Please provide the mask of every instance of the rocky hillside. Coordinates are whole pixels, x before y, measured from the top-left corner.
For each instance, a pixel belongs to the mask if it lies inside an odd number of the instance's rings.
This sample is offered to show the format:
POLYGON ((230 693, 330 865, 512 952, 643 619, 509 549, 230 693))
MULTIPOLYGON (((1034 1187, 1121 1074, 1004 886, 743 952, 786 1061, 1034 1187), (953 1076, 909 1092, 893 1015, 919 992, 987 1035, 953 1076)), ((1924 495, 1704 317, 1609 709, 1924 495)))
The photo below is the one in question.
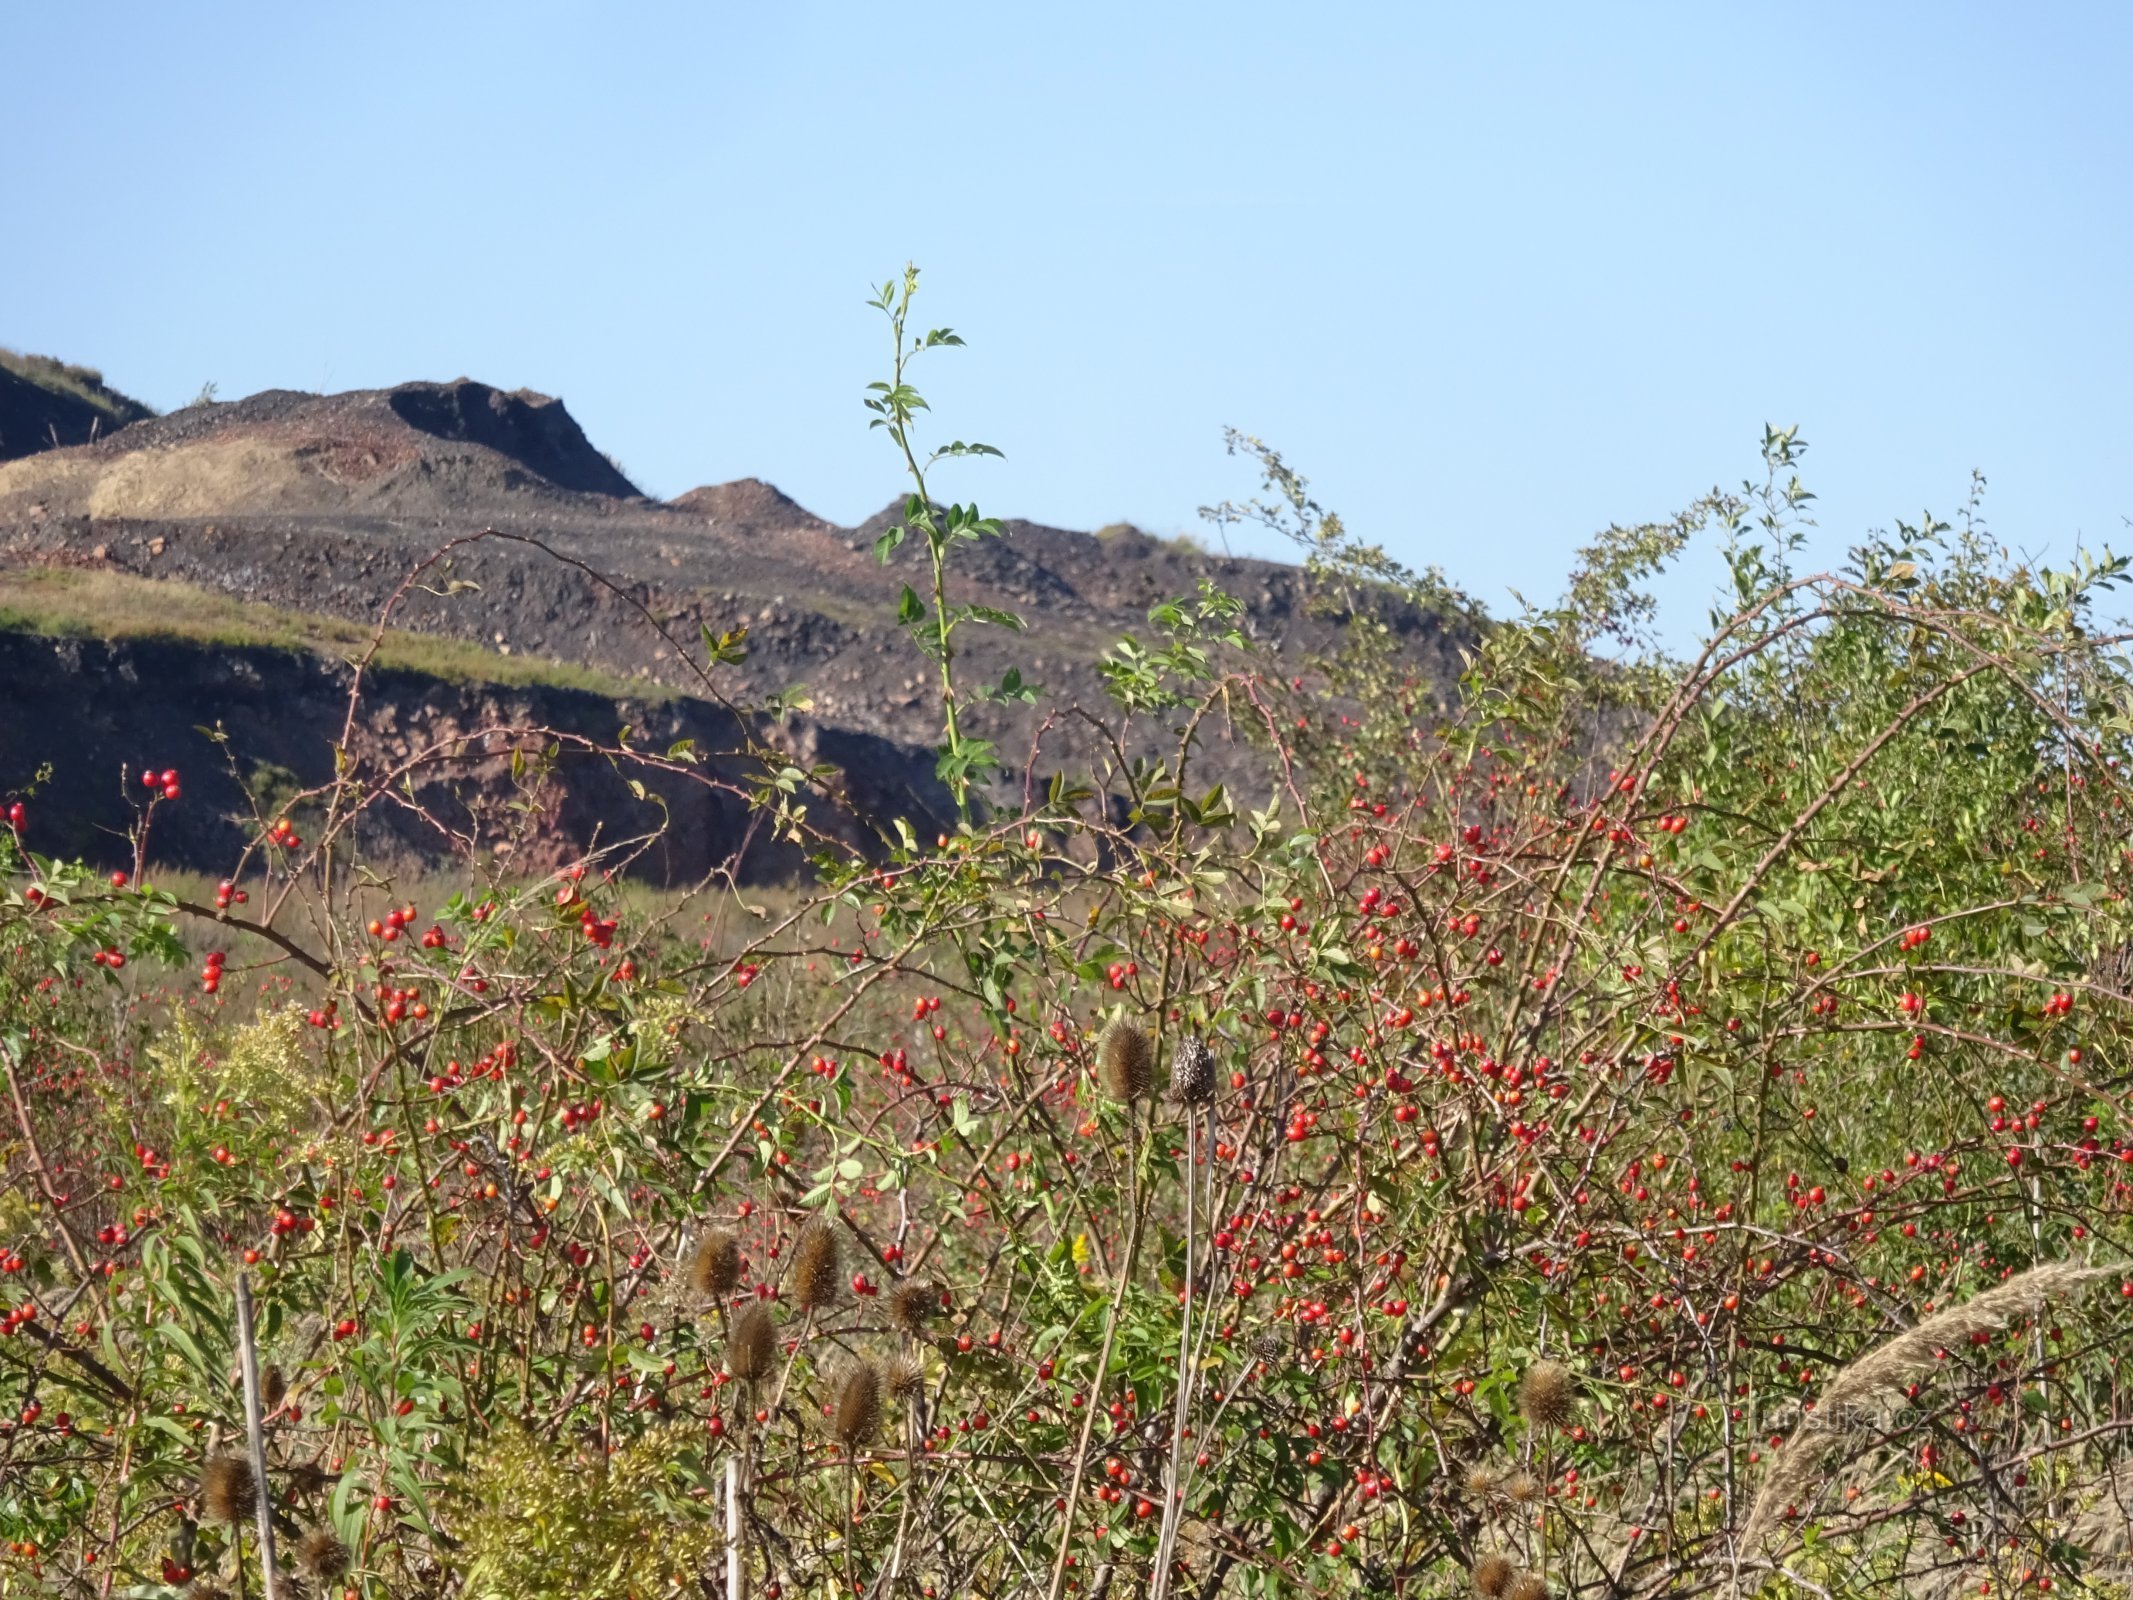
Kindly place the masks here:
MULTIPOLYGON (((791 725, 806 742, 849 740, 856 788, 913 795, 906 767, 926 764, 938 723, 924 664, 893 622, 895 597, 921 559, 908 545, 884 572, 871 552, 891 510, 856 528, 839 528, 756 480, 703 487, 664 504, 646 499, 590 444, 559 401, 463 381, 325 396, 275 391, 140 422, 109 438, 0 465, 0 567, 66 567, 172 584, 171 597, 209 595, 368 623, 399 594, 394 627, 478 645, 523 681, 530 658, 597 670, 656 693, 749 705, 804 684, 808 711, 791 725), (703 681, 681 652, 698 652, 699 630, 747 632, 748 659, 703 681), (444 547, 444 554, 410 587, 409 574, 444 547)), ((1055 705, 1104 703, 1096 662, 1123 632, 1145 632, 1148 606, 1213 580, 1248 603, 1250 629, 1279 658, 1328 644, 1338 625, 1312 613, 1298 568, 1219 556, 1122 528, 1097 535, 1014 521, 1005 537, 957 553, 952 597, 1022 613, 1027 632, 977 631, 965 667, 973 683, 1017 666, 1055 705)), ((0 719, 18 731, 0 747, 0 786, 17 783, 42 760, 79 761, 84 752, 28 712, 26 681, 11 674, 0 690, 0 719)), ((1449 679, 1458 644, 1430 617, 1400 619, 1423 673, 1449 679)), ((1019 763, 1038 727, 1031 711, 1010 706, 979 711, 982 730, 1019 763)), ((1205 777, 1261 786, 1250 752, 1221 746, 1202 760, 1205 777)), ((202 697, 172 723, 209 726, 217 710, 215 671, 179 673, 202 697)), ((111 660, 85 649, 68 658, 88 701, 98 701, 111 660)), ((79 633, 79 618, 57 628, 19 617, 15 627, 79 633)))
POLYGON ((0 463, 50 449, 87 443, 154 415, 148 407, 106 386, 100 372, 43 356, 27 355, 0 348, 0 463))

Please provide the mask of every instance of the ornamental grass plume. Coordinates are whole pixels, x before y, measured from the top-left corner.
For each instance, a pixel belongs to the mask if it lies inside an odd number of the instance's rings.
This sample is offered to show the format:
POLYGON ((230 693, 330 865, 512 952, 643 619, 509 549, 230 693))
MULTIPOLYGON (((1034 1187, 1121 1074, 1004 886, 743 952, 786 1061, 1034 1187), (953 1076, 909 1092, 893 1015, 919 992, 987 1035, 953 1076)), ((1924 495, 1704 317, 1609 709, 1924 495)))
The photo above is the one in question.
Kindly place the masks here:
POLYGON ((1518 1391, 1518 1408, 1529 1425, 1537 1429, 1559 1431, 1569 1424, 1575 1408, 1575 1388, 1569 1369, 1557 1362, 1543 1360, 1528 1368, 1521 1380, 1518 1391))
POLYGON ((1182 1039, 1173 1053, 1170 1090, 1173 1100, 1188 1106, 1200 1106, 1212 1102, 1216 1094, 1216 1072, 1214 1056, 1208 1046, 1197 1037, 1189 1036, 1182 1039))
POLYGON ((825 1220, 809 1221, 801 1231, 795 1246, 788 1278, 789 1287, 798 1305, 805 1311, 823 1310, 835 1304, 840 1290, 841 1270, 841 1250, 834 1226, 825 1220))
POLYGON ((877 1429, 881 1413, 881 1375, 871 1362, 859 1361, 852 1365, 843 1378, 834 1417, 834 1432, 839 1444, 849 1451, 868 1441, 877 1429))
POLYGON ((750 1304, 736 1314, 729 1330, 725 1355, 725 1368, 735 1379, 752 1383, 768 1376, 774 1364, 777 1340, 775 1326, 767 1309, 759 1304, 750 1304))
POLYGON ((927 1324, 939 1309, 940 1290, 933 1282, 917 1279, 905 1279, 896 1284, 890 1293, 887 1314, 891 1326, 909 1339, 916 1340, 924 1337, 927 1324))
POLYGON ((1475 1592, 1489 1600, 1503 1600, 1516 1574, 1515 1564, 1502 1552, 1491 1552, 1478 1559, 1471 1570, 1470 1576, 1475 1592))
POLYGON ((1128 1105, 1148 1097, 1153 1085, 1153 1050, 1147 1035, 1135 1024, 1120 1019, 1110 1024, 1101 1035, 1098 1045, 1098 1070, 1102 1088, 1113 1099, 1128 1105))
POLYGON ((299 1569, 318 1586, 322 1587, 340 1578, 348 1570, 350 1555, 347 1545, 330 1529, 319 1527, 307 1532, 296 1547, 296 1561, 299 1569))
POLYGON ((739 1242, 735 1235, 725 1229, 712 1229, 703 1236, 690 1260, 687 1284, 694 1295, 706 1302, 722 1300, 736 1288, 741 1279, 741 1254, 739 1242))
POLYGON ((1960 1304, 1947 1307, 1854 1361, 1831 1380, 1815 1410, 1804 1417, 1774 1461, 1743 1526, 1739 1549, 1747 1556, 1756 1553, 1758 1542, 1785 1508, 1796 1503, 1817 1482, 1819 1466, 1831 1446, 1846 1430, 1857 1425, 1867 1409, 1937 1369, 1939 1351, 1968 1342, 1972 1335, 2000 1330, 2016 1316, 2037 1311, 2050 1300, 2077 1294, 2099 1279, 2117 1275, 2120 1269, 2061 1262, 2038 1266, 1960 1304))
POLYGON ((251 1463, 240 1456, 225 1453, 212 1456, 203 1464, 198 1495, 204 1512, 209 1520, 235 1525, 252 1514, 256 1504, 256 1481, 251 1463))

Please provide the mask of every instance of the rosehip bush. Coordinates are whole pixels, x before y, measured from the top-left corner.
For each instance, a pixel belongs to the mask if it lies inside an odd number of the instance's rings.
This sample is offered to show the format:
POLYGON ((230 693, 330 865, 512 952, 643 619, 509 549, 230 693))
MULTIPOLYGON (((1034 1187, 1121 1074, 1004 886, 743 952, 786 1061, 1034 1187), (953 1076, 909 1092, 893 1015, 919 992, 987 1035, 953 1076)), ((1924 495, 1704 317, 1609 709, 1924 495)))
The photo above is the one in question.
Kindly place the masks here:
MULTIPOLYGON (((202 1470, 245 1442, 232 1297, 240 1271, 253 1283, 281 1575, 352 1594, 725 1594, 731 1571, 763 1595, 2015 1593, 2124 1581, 2128 1204, 2126 658, 2095 616, 2119 563, 2052 572, 2009 561, 1969 515, 1866 543, 1841 572, 1799 575, 1799 439, 1771 433, 1761 481, 1595 542, 1559 605, 1496 621, 1349 538, 1278 457, 1252 444, 1273 496, 1243 509, 1305 540, 1315 596, 1347 621, 1336 655, 1275 671, 1217 588, 1165 604, 1105 661, 1112 702, 1055 719, 1101 733, 1003 767, 969 698, 942 745, 962 820, 935 832, 876 817, 877 850, 841 845, 816 776, 767 761, 751 794, 777 832, 811 841, 815 877, 781 909, 746 905, 730 880, 651 897, 621 877, 631 845, 530 882, 471 849, 446 878, 362 861, 365 811, 409 802, 405 774, 349 766, 331 789, 284 804, 212 897, 162 885, 147 847, 123 885, 31 853, 33 813, 0 840, 0 1032, 14 1126, 0 1211, 0 1503, 7 1587, 149 1594, 256 1579, 259 1555, 202 1470), (1735 603, 1686 662, 1646 644, 1645 579, 1696 537, 1725 548, 1735 603), (1216 737, 1249 740, 1264 782, 1251 797, 1192 781, 1216 737), (1418 674, 1411 619, 1426 612, 1465 643, 1456 684, 1418 674)), ((956 696, 952 552, 994 531, 969 507, 941 513, 920 472, 906 527, 940 558, 904 617, 956 696)), ((921 409, 907 383, 909 281, 884 291, 899 356, 880 414, 902 444, 921 409)), ((607 756, 715 781, 710 761, 617 746, 607 756)))

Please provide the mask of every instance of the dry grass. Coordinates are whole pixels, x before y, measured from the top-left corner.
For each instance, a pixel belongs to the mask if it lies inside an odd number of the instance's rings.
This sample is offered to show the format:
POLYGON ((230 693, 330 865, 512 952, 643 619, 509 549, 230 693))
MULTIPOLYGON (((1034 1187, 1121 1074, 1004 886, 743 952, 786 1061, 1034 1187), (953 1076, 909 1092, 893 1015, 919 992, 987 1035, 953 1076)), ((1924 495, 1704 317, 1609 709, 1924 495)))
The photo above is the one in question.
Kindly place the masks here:
MULTIPOLYGON (((121 573, 70 569, 23 568, 0 570, 0 629, 54 637, 110 639, 163 639, 223 648, 264 648, 307 652, 334 659, 353 660, 369 646, 373 629, 347 620, 242 601, 182 582, 145 579, 121 573)), ((508 687, 552 687, 636 700, 665 698, 656 686, 571 663, 537 657, 499 654, 470 641, 389 629, 373 662, 378 669, 410 672, 457 683, 488 683, 508 687)))
POLYGON ((1815 1412, 1803 1420, 1774 1461, 1743 1528, 1739 1549, 1751 1555, 1784 1508, 1814 1489, 1827 1448, 1913 1380, 1933 1373, 1940 1349, 1962 1345, 1973 1333, 1998 1331, 2018 1316, 2034 1313, 2049 1301, 2074 1295, 2119 1269, 2062 1262, 2038 1266, 1962 1303, 1949 1306, 1855 1360, 1832 1380, 1815 1412))

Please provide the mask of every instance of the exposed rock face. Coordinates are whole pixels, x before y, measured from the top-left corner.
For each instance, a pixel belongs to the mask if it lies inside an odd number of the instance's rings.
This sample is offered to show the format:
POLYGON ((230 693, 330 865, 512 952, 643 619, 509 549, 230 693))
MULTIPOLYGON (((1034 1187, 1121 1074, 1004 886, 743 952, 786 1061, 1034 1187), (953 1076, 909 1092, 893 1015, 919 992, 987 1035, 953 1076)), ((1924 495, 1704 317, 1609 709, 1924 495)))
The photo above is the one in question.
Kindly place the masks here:
POLYGON ((0 463, 52 449, 85 444, 153 415, 149 408, 105 386, 99 373, 46 358, 0 352, 0 463))
POLYGON ((594 449, 559 400, 526 390, 504 393, 465 378, 449 384, 408 384, 386 392, 386 405, 411 427, 442 440, 480 445, 515 461, 557 487, 583 493, 630 497, 638 492, 605 456, 594 449))
MULTIPOLYGON (((953 812, 932 774, 932 756, 853 730, 750 722, 701 700, 619 701, 582 691, 452 683, 412 673, 372 673, 349 731, 353 773, 375 782, 430 751, 446 757, 416 765, 412 798, 371 807, 361 843, 374 858, 420 861, 473 852, 541 873, 579 859, 586 847, 660 834, 631 870, 656 882, 687 883, 729 866, 742 882, 785 881, 805 870, 799 851, 752 822, 743 790, 761 765, 731 754, 751 738, 809 766, 827 766, 842 803, 816 802, 808 816, 832 837, 868 855, 896 816, 930 832, 953 812), (631 749, 656 758, 689 740, 697 762, 617 764, 594 747, 612 747, 626 725, 631 749)), ((124 772, 176 766, 184 775, 184 800, 158 810, 151 844, 156 862, 226 872, 258 829, 253 798, 275 806, 293 792, 329 783, 349 706, 352 669, 307 653, 248 648, 205 649, 175 642, 54 639, 0 631, 0 788, 24 783, 40 748, 52 762, 51 780, 30 801, 29 847, 118 863, 136 815, 124 772)))

